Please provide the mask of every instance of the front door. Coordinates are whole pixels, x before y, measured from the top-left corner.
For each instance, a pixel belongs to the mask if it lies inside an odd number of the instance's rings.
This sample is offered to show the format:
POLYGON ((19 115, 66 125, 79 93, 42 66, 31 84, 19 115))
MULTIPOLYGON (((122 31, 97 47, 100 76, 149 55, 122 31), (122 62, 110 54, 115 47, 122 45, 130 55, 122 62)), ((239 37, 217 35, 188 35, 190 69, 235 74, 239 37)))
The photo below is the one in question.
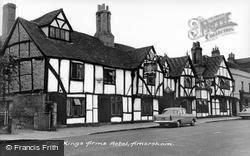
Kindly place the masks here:
POLYGON ((111 120, 110 121, 111 117, 111 97, 109 96, 100 95, 99 97, 98 95, 98 112, 99 122, 110 122, 111 120))

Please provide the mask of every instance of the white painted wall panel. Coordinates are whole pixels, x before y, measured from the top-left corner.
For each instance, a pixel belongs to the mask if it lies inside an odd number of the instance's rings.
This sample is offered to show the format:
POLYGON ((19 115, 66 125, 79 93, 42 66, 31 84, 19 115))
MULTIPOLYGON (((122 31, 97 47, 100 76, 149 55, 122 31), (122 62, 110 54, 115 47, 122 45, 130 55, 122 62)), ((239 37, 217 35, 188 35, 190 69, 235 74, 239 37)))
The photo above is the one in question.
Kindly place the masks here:
POLYGON ((132 112, 132 98, 128 98, 128 111, 131 112, 132 112))
POLYGON ((93 95, 93 108, 98 108, 98 95, 93 95))
POLYGON ((136 121, 141 120, 141 112, 134 112, 134 120, 136 121))
POLYGON ((125 94, 127 95, 131 95, 132 93, 132 86, 131 75, 131 71, 125 71, 125 94))
POLYGON ((98 109, 93 109, 93 122, 96 123, 98 122, 98 109))
POLYGON ((158 101, 157 99, 153 99, 153 110, 158 111, 159 110, 159 106, 158 101))
POLYGON ((127 97, 123 97, 123 112, 128 112, 128 98, 127 97))
MULTIPOLYGON (((159 90, 159 94, 157 95, 162 96, 163 96, 163 86, 162 84, 159 90)), ((163 79, 163 75, 164 74, 160 73, 160 85, 162 83, 164 78, 163 79)))
POLYGON ((132 115, 130 114, 125 114, 124 112, 123 117, 123 121, 131 121, 132 119, 132 115))
POLYGON ((136 98, 134 101, 134 110, 141 111, 141 99, 140 98, 136 98))
POLYGON ((122 70, 117 69, 116 72, 116 94, 120 94, 123 95, 124 93, 124 71, 122 70))
POLYGON ((155 112, 154 110, 153 115, 158 115, 159 114, 156 110, 155 112))
POLYGON ((48 71, 48 92, 56 92, 58 88, 58 82, 56 78, 53 73, 49 70, 48 71))
POLYGON ((85 97, 85 94, 67 94, 67 97, 85 97))
POLYGON ((85 118, 68 118, 66 121, 67 124, 74 124, 85 123, 85 118))
POLYGON ((60 77, 66 91, 67 92, 69 92, 69 86, 68 88, 69 84, 69 75, 70 71, 69 67, 70 65, 70 61, 68 60, 61 60, 60 69, 60 77))
POLYGON ((147 116, 143 116, 142 115, 141 120, 145 120, 143 121, 148 120, 148 117, 147 116))
POLYGON ((92 96, 94 95, 87 95, 86 98, 86 109, 89 110, 93 108, 93 100, 92 96))
POLYGON ((93 114, 92 113, 94 112, 90 111, 87 111, 86 116, 86 122, 88 123, 92 123, 93 121, 93 114))
POLYGON ((153 120, 153 118, 154 117, 150 116, 149 115, 148 120, 153 120))
POLYGON ((122 121, 121 117, 112 117, 111 120, 111 122, 121 122, 122 121))
POLYGON ((85 72, 84 76, 85 74, 84 81, 84 91, 86 92, 93 93, 94 79, 94 66, 90 64, 85 63, 84 68, 85 66, 85 72))
POLYGON ((156 80, 155 85, 156 87, 154 89, 154 94, 153 95, 155 95, 155 94, 158 95, 159 91, 157 91, 157 89, 160 83, 160 79, 159 81, 160 77, 160 73, 158 72, 156 72, 156 80))
POLYGON ((103 67, 101 66, 95 66, 95 93, 102 94, 103 92, 103 67))
POLYGON ((104 85, 104 93, 107 94, 115 94, 115 85, 104 85))
POLYGON ((137 80, 137 75, 135 73, 135 76, 133 80, 133 94, 136 94, 137 89, 137 85, 136 87, 137 84, 136 82, 137 80))
MULTIPOLYGON (((56 78, 50 70, 48 72, 48 89, 49 93, 51 91, 57 91, 58 87, 58 82, 56 78)), ((59 71, 58 73, 59 69, 59 63, 58 59, 50 59, 49 64, 50 62, 50 64, 56 72, 58 75, 59 71)))
POLYGON ((79 81, 70 81, 70 93, 83 92, 83 82, 79 81))
MULTIPOLYGON (((138 79, 138 85, 139 89, 138 87, 138 93, 141 94, 143 93, 142 89, 143 83, 139 77, 138 79)), ((139 74, 142 78, 143 76, 143 72, 141 68, 139 71, 139 74)))

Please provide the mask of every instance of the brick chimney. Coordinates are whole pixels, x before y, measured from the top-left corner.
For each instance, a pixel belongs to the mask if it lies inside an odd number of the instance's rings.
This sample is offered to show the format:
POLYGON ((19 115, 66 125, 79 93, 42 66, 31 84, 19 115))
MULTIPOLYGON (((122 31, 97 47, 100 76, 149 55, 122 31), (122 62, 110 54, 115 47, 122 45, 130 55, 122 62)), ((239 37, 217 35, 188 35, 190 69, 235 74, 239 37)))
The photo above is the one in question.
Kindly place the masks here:
POLYGON ((192 57, 192 61, 194 65, 201 65, 202 63, 202 47, 201 49, 200 44, 197 40, 197 42, 193 42, 193 47, 191 49, 192 57))
POLYGON ((229 55, 228 60, 228 62, 234 63, 235 59, 235 54, 231 52, 229 55))
POLYGON ((114 37, 112 33, 111 32, 111 12, 109 11, 109 7, 104 4, 100 5, 98 5, 98 11, 96 13, 96 32, 94 36, 98 38, 107 46, 114 47, 114 37))
POLYGON ((16 5, 12 3, 8 3, 4 5, 3 8, 2 26, 2 42, 4 42, 9 32, 15 21, 16 15, 16 5))
POLYGON ((212 49, 211 55, 212 57, 216 56, 220 56, 220 52, 218 47, 214 46, 216 47, 212 49))

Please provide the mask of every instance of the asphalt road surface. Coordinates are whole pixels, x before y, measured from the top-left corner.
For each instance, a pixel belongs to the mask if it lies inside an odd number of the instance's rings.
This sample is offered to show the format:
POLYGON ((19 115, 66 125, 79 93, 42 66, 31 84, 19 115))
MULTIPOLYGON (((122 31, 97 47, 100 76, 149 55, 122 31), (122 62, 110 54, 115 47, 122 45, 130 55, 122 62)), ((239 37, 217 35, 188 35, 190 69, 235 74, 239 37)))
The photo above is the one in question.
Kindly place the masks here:
POLYGON ((250 156, 250 120, 234 120, 230 121, 207 123, 194 126, 187 126, 179 128, 151 128, 139 130, 124 131, 120 132, 105 133, 101 134, 78 137, 64 138, 65 152, 65 156, 250 156))

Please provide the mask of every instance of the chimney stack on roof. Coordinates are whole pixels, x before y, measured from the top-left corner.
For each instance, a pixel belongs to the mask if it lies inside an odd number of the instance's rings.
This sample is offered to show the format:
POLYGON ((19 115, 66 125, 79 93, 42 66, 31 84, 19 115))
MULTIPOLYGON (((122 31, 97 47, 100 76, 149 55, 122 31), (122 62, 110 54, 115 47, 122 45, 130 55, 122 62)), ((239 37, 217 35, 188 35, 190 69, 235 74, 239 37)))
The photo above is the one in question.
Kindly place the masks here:
POLYGON ((16 16, 16 5, 12 3, 8 3, 4 5, 3 8, 2 26, 2 42, 4 42, 6 38, 9 33, 11 28, 14 24, 16 16))
POLYGON ((229 55, 228 59, 228 63, 229 62, 233 63, 235 60, 235 54, 231 52, 229 55))
POLYGON ((216 45, 212 50, 211 55, 212 57, 216 56, 220 56, 220 52, 218 47, 216 45))
POLYGON ((192 62, 196 65, 201 65, 202 63, 202 47, 201 49, 200 44, 197 40, 197 42, 193 42, 193 47, 191 48, 192 58, 192 62))
POLYGON ((100 5, 98 5, 98 9, 96 13, 96 32, 94 36, 98 38, 107 46, 114 47, 114 37, 112 33, 111 32, 111 12, 109 11, 109 7, 104 4, 100 5))

